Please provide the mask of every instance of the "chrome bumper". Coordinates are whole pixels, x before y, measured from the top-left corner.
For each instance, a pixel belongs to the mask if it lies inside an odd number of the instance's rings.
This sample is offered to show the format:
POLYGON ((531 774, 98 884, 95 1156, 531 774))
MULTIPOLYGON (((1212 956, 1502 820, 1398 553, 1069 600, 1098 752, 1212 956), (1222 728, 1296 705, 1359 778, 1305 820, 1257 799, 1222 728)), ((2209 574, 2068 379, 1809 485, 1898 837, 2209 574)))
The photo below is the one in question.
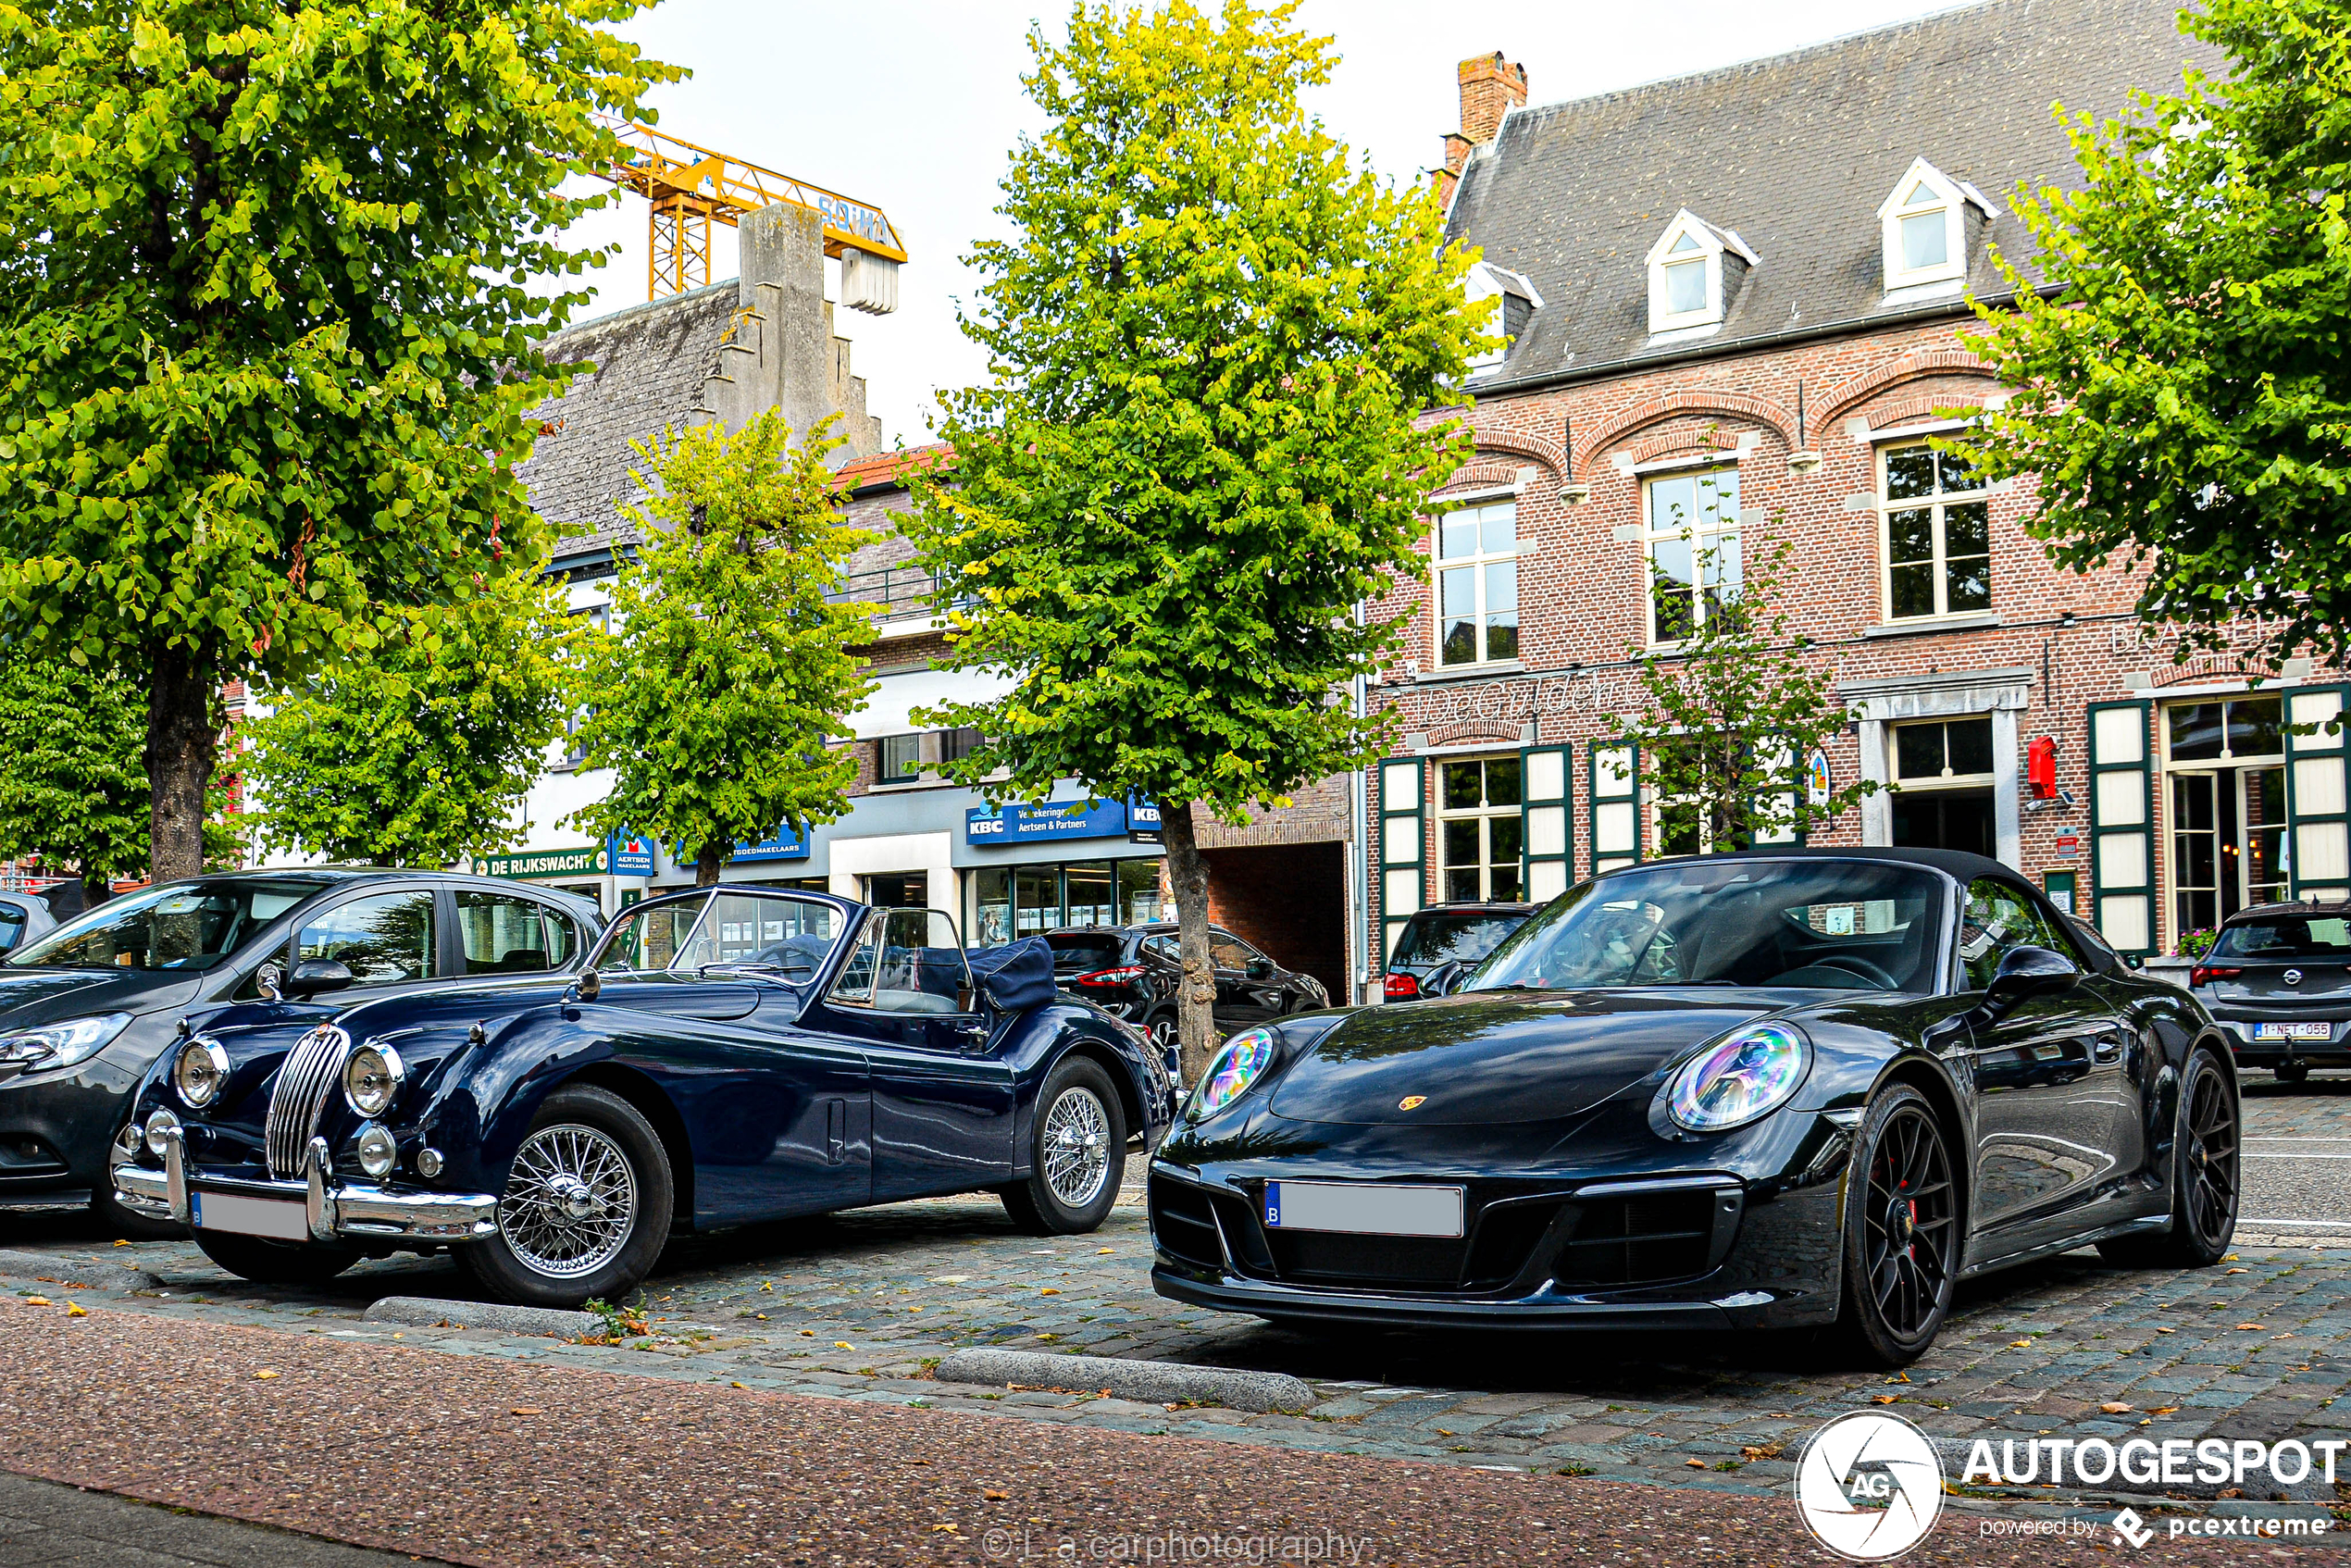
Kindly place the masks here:
POLYGON ((191 1167, 184 1157, 184 1139, 176 1129, 166 1134, 165 1170, 158 1172, 131 1164, 117 1164, 112 1171, 114 1188, 125 1206, 151 1217, 190 1222, 192 1189, 302 1201, 310 1236, 320 1242, 341 1238, 461 1241, 494 1235, 499 1199, 490 1195, 396 1191, 363 1182, 330 1186, 330 1153, 324 1139, 312 1139, 305 1154, 303 1181, 264 1181, 205 1176, 191 1167))

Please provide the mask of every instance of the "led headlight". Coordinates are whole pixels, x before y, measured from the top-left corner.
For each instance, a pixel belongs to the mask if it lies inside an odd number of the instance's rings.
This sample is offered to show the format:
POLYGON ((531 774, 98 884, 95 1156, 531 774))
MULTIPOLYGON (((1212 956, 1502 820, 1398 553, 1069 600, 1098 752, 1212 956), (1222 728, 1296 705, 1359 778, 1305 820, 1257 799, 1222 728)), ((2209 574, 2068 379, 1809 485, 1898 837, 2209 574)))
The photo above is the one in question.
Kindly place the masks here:
POLYGON ((1214 1113, 1241 1096, 1272 1064, 1275 1046, 1275 1037, 1265 1028, 1251 1028, 1233 1036, 1225 1043, 1195 1090, 1185 1114, 1194 1123, 1214 1113))
POLYGON ((215 1041, 200 1035, 188 1040, 180 1049, 172 1071, 172 1084, 182 1101, 193 1109, 202 1109, 218 1097, 229 1073, 230 1064, 224 1050, 215 1041))
POLYGON ((392 1135, 379 1124, 370 1122, 362 1129, 357 1141, 357 1157, 362 1169, 368 1176, 379 1178, 389 1174, 396 1164, 397 1147, 392 1135))
POLYGON ((180 1128, 179 1118, 167 1107, 154 1112, 145 1125, 145 1141, 150 1151, 158 1157, 164 1156, 168 1134, 180 1128))
POLYGON ((387 1045, 363 1045, 352 1052, 343 1070, 343 1087, 348 1103, 357 1114, 369 1119, 379 1115, 389 1107, 404 1076, 404 1068, 395 1050, 387 1045))
POLYGON ((1801 1084, 1810 1064, 1809 1043, 1797 1029, 1778 1023, 1746 1026, 1702 1049, 1675 1073, 1668 1087, 1666 1100, 1670 1119, 1686 1130, 1703 1133, 1722 1132, 1755 1121, 1785 1102, 1801 1084))
POLYGON ((133 1015, 125 1012, 68 1020, 35 1028, 0 1035, 0 1066, 15 1065, 28 1072, 79 1064, 107 1045, 128 1027, 133 1015))

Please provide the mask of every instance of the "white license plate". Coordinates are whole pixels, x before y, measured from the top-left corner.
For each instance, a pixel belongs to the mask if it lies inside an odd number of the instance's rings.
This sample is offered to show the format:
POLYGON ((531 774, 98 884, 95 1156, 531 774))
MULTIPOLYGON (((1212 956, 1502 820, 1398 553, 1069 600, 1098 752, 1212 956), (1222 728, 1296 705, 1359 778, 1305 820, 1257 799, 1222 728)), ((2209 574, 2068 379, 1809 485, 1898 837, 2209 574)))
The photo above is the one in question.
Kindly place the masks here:
POLYGON ((1460 1238, 1464 1233, 1464 1190, 1458 1187, 1270 1181, 1265 1188, 1264 1221, 1268 1228, 1379 1235, 1460 1238))
POLYGON ((196 1227, 284 1240, 304 1241, 310 1239, 304 1203, 225 1193, 191 1192, 192 1220, 196 1227))
POLYGON ((2325 1021, 2286 1023, 2268 1022, 2253 1025, 2253 1038, 2257 1040, 2332 1040, 2334 1026, 2325 1021))

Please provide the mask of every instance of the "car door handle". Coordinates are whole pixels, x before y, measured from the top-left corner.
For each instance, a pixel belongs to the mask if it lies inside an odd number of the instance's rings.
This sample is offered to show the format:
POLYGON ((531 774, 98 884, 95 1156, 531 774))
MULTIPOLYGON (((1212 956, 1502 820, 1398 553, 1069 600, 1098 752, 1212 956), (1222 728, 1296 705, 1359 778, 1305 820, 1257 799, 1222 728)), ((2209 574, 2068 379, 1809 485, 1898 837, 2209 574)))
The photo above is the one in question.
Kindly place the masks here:
POLYGON ((2103 1064, 2118 1061, 2122 1053, 2123 1042, 2119 1036, 2109 1034, 2097 1037, 2094 1043, 2094 1060, 2103 1064))

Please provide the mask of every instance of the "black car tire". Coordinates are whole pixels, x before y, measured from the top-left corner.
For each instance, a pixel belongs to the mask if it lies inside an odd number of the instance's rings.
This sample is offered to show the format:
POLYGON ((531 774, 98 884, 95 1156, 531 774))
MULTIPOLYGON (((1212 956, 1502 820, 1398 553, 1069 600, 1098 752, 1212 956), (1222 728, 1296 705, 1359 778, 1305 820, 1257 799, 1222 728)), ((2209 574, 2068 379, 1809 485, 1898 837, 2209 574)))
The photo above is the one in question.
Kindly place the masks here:
POLYGON ((2225 1069, 2208 1048, 2196 1050, 2182 1078, 2171 1181, 2171 1224, 2163 1231, 2108 1238, 2096 1244, 2107 1262, 2132 1268, 2204 1268, 2221 1260, 2232 1242, 2241 1192, 2241 1106, 2225 1069))
POLYGON ((2307 1064, 2295 1064, 2280 1066, 2274 1069, 2275 1077, 2280 1082, 2289 1084, 2299 1084, 2307 1080, 2309 1071, 2307 1064))
POLYGON ((193 1231, 196 1244, 207 1258, 221 1268, 255 1283, 272 1285, 304 1285, 323 1283, 343 1273, 359 1260, 358 1252, 318 1245, 285 1242, 259 1238, 197 1228, 193 1231))
POLYGON ((591 1299, 618 1302, 652 1272, 668 1238, 675 1201, 674 1178, 666 1151, 653 1126, 634 1105, 602 1088, 574 1084, 558 1089, 543 1101, 509 1170, 495 1236, 452 1250, 476 1283, 495 1299, 533 1307, 576 1308, 591 1299), (564 1207, 566 1183, 579 1196, 578 1209, 564 1207))
POLYGON ((1080 1234, 1099 1228, 1116 1201, 1123 1178, 1127 1135, 1120 1098, 1101 1065, 1080 1056, 1063 1060, 1046 1078, 1032 1127, 1030 1153, 1031 1175, 1024 1181, 1000 1189, 1000 1195, 1016 1227, 1036 1236, 1080 1234))
POLYGON ((1947 1135, 1929 1101, 1917 1089, 1896 1083, 1872 1101, 1862 1119, 1848 1166, 1842 1295, 1835 1335, 1846 1353, 1870 1366, 1890 1370, 1911 1363, 1930 1346, 1948 1312, 1956 1279, 1964 1228, 1947 1135))

